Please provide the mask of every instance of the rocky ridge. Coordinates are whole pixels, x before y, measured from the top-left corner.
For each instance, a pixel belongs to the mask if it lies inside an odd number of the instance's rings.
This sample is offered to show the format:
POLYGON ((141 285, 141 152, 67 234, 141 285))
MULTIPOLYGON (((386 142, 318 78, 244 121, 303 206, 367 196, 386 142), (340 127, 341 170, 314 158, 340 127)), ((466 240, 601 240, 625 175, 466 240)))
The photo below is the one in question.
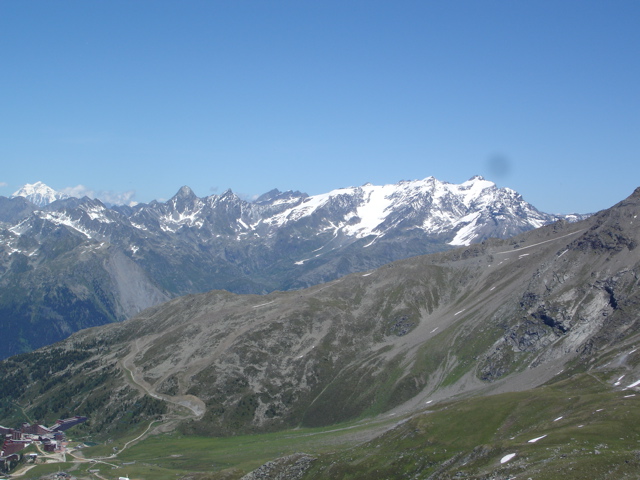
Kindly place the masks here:
POLYGON ((417 181, 405 181, 394 185, 350 187, 311 197, 303 193, 272 191, 249 203, 230 191, 200 199, 189 187, 182 187, 170 201, 109 208, 94 198, 60 198, 39 208, 22 196, 0 200, 0 319, 4 328, 14 334, 0 341, 0 351, 6 356, 29 350, 60 339, 79 328, 123 320, 152 305, 180 295, 222 289, 238 293, 265 293, 276 290, 298 289, 329 281, 350 273, 368 270, 398 259, 442 250, 492 237, 508 237, 562 218, 539 212, 516 193, 477 176, 458 186, 430 178, 417 181), (128 272, 135 272, 130 282, 128 272))

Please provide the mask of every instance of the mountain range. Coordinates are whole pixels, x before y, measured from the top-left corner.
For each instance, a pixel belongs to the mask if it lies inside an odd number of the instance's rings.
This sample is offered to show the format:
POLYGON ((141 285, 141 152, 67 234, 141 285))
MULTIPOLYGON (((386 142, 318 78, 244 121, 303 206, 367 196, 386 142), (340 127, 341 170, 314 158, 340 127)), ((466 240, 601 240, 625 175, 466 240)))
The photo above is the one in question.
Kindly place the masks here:
MULTIPOLYGON (((242 295, 220 290, 184 296, 150 308, 129 320, 84 330, 59 343, 0 362, 0 421, 7 423, 25 414, 47 421, 76 414, 92 418, 82 432, 97 440, 122 436, 118 449, 148 422, 189 437, 245 435, 287 430, 292 438, 286 449, 295 449, 304 439, 294 428, 318 436, 353 429, 350 445, 291 455, 299 450, 282 452, 245 479, 268 478, 502 478, 634 478, 640 466, 637 397, 640 378, 640 187, 627 200, 575 223, 562 220, 507 239, 492 239, 442 252, 395 261, 380 268, 349 274, 327 283, 293 291, 242 295)), ((137 455, 149 455, 171 475, 191 471, 189 464, 158 459, 157 450, 139 447, 137 455)), ((244 473, 213 464, 208 468, 221 474, 193 478, 240 478, 244 473)), ((172 453, 187 456, 187 448, 172 453)), ((250 448, 250 436, 241 441, 250 448)))
POLYGON ((335 190, 326 194, 311 196, 298 192, 273 190, 250 202, 242 199, 230 191, 200 199, 185 185, 169 201, 129 206, 106 206, 97 199, 68 197, 39 182, 19 189, 11 198, 0 197, 0 324, 9 334, 0 340, 0 356, 4 357, 55 342, 79 329, 129 318, 136 313, 177 296, 220 289, 236 293, 266 293, 277 290, 294 290, 330 281, 350 273, 368 270, 402 258, 445 250, 494 237, 503 239, 562 219, 579 220, 581 215, 564 216, 541 213, 514 191, 476 176, 458 186, 431 178, 382 186, 366 185, 335 190))

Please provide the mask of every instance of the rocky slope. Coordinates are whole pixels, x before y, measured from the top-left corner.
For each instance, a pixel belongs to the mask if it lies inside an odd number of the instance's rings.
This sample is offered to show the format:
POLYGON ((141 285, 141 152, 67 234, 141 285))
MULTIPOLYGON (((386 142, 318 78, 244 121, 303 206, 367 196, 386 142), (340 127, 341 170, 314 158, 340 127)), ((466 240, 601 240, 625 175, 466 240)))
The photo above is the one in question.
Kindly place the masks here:
POLYGON ((96 199, 65 198, 42 185, 22 189, 12 199, 0 198, 0 324, 9 334, 0 338, 0 358, 58 341, 79 328, 123 320, 147 307, 179 295, 222 289, 238 293, 265 293, 270 291, 298 289, 338 278, 346 274, 375 268, 394 260, 447 249, 492 237, 508 237, 557 220, 558 216, 541 213, 510 189, 498 187, 478 176, 458 186, 431 178, 382 186, 367 185, 342 189, 311 197, 301 193, 272 191, 253 202, 245 202, 230 191, 201 199, 185 186, 169 201, 109 208, 96 199))
MULTIPOLYGON (((106 435, 117 422, 120 403, 146 397, 162 400, 170 410, 185 409, 191 419, 180 424, 182 432, 209 435, 229 435, 299 426, 321 426, 386 412, 404 413, 422 408, 427 401, 528 389, 550 380, 564 369, 587 366, 638 344, 640 252, 640 189, 624 201, 579 223, 558 222, 507 240, 492 240, 456 250, 399 261, 372 271, 349 275, 329 283, 298 291, 243 296, 222 291, 181 297, 147 310, 131 320, 79 332, 66 341, 30 354, 23 354, 0 363, 0 382, 14 387, 2 391, 2 401, 29 404, 31 411, 52 418, 73 413, 95 417, 94 428, 106 435), (46 375, 32 366, 47 365, 46 375), (57 397, 66 399, 55 408, 57 397)), ((629 377, 640 378, 637 362, 628 363, 629 377)))

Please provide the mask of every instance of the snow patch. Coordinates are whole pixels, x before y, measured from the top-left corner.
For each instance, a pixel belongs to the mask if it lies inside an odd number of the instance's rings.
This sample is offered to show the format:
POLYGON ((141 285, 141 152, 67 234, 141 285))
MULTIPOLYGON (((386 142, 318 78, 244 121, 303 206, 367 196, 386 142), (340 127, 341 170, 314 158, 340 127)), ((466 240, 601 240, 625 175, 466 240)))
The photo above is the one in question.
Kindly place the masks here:
POLYGON ((44 220, 46 220, 58 225, 63 225, 71 228, 86 236, 88 238, 92 238, 92 232, 84 228, 76 221, 64 213, 60 212, 51 212, 47 213, 42 213, 41 218, 44 220))
POLYGON ((105 215, 105 209, 101 207, 93 207, 86 210, 85 211, 91 220, 96 220, 102 223, 112 223, 114 222, 105 215))
POLYGON ((456 234, 453 240, 449 242, 450 245, 455 246, 468 246, 479 235, 476 233, 477 221, 481 217, 481 212, 475 212, 462 217, 455 225, 465 224, 456 234))
POLYGON ((252 308, 257 308, 261 307, 275 303, 275 300, 261 304, 253 306, 252 308))
POLYGON ((516 453, 511 453, 506 455, 501 458, 500 463, 503 464, 509 461, 515 457, 516 455, 516 453))
POLYGON ((628 389, 633 388, 639 385, 640 385, 640 380, 637 381, 631 384, 626 387, 628 389))

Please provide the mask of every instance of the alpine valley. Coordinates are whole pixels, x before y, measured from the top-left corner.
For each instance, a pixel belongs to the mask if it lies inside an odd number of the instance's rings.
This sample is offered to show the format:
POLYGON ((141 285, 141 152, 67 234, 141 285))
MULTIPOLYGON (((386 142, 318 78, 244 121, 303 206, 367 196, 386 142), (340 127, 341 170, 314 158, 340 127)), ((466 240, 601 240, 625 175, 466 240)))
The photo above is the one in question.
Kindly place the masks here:
POLYGON ((541 213, 516 193, 477 176, 459 185, 441 182, 432 177, 418 181, 405 181, 392 185, 346 188, 315 196, 274 190, 249 203, 230 191, 200 199, 186 186, 168 201, 130 206, 107 206, 95 199, 69 197, 40 183, 24 186, 10 198, 0 197, 0 325, 4 333, 0 338, 0 359, 59 341, 79 329, 124 320, 146 309, 178 296, 220 289, 236 293, 266 293, 278 290, 295 290, 333 280, 348 274, 375 268, 396 260, 449 249, 494 237, 506 238, 564 218, 579 220, 579 214, 566 217, 541 213))
MULTIPOLYGON (((62 199, 40 210, 16 198, 15 211, 32 209, 5 231, 8 247, 21 251, 24 272, 38 271, 32 263, 51 251, 50 263, 67 256, 71 270, 85 260, 130 275, 130 283, 167 296, 187 277, 176 269, 180 260, 192 266, 192 280, 196 286, 198 266, 182 249, 209 243, 194 240, 205 228, 227 249, 233 239, 239 247, 224 254, 229 269, 253 261, 244 271, 279 273, 291 290, 241 294, 220 290, 182 296, 151 307, 128 320, 85 329, 60 342, 0 361, 0 423, 7 426, 35 420, 48 424, 77 414, 90 419, 71 430, 75 439, 58 464, 42 463, 21 474, 28 479, 63 469, 78 478, 162 480, 351 479, 638 479, 640 458, 640 188, 615 206, 573 223, 562 219, 542 226, 550 218, 528 208, 517 195, 477 178, 456 187, 430 179, 387 187, 366 186, 310 198, 276 192, 248 205, 229 193, 201 200, 184 188, 170 202, 116 210, 86 199, 62 199), (434 249, 449 245, 445 251, 398 260, 380 267, 344 274, 375 262, 369 254, 424 243, 434 249), (150 273, 162 270, 150 260, 163 242, 177 251, 162 257, 174 283, 156 284, 150 273), (503 225, 495 222, 516 212, 542 225, 507 239, 483 238, 532 227, 521 217, 503 225), (387 190, 404 199, 402 209, 386 208, 387 190), (56 257, 45 239, 57 237, 68 248, 56 257), (259 251, 281 268, 247 254, 259 251), (337 279, 303 288, 325 275, 337 279), (292 275, 294 267, 308 268, 299 276, 292 275)), ((260 291, 275 288, 261 279, 250 286, 260 291)))

